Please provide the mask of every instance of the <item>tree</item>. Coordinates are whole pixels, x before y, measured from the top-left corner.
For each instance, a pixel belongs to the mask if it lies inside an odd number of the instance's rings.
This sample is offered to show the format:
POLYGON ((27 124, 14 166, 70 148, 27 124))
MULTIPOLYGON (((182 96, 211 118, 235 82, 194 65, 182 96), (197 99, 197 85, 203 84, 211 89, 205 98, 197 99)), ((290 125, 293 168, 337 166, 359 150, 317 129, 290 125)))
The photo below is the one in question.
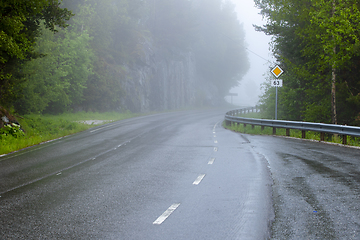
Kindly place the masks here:
MULTIPOLYGON (((40 11, 35 14, 26 15, 18 33, 25 32, 30 35, 24 35, 28 44, 19 55, 8 58, 6 64, 10 85, 0 88, 4 93, 1 97, 11 103, 14 102, 4 94, 23 97, 15 103, 18 111, 25 112, 60 112, 74 108, 99 111, 119 109, 124 104, 137 106, 139 102, 136 94, 127 94, 124 89, 135 92, 142 92, 142 87, 149 89, 147 99, 156 99, 148 106, 158 106, 163 99, 155 97, 159 82, 153 75, 157 70, 153 63, 157 64, 160 57, 162 62, 170 61, 186 67, 195 60, 198 73, 206 80, 213 89, 218 88, 219 96, 227 94, 230 88, 236 85, 246 71, 248 64, 244 43, 244 35, 243 30, 229 1, 215 0, 199 0, 197 6, 195 1, 181 0, 63 0, 61 7, 56 0, 38 0, 24 3, 27 8, 33 8, 40 11), (145 85, 137 88, 137 69, 145 69, 146 75, 145 85), (68 26, 65 30, 65 22, 71 15, 67 7, 76 14, 67 22, 68 26)), ((186 90, 185 94, 192 95, 191 91, 186 90)))
POLYGON ((147 24, 157 44, 158 45, 166 48, 166 49, 187 51, 190 50, 191 46, 195 39, 195 33, 197 24, 196 17, 193 10, 192 11, 191 1, 185 0, 153 0, 148 3, 149 10, 149 19, 147 24))
POLYGON ((9 105, 16 96, 16 87, 17 79, 12 76, 16 73, 16 68, 20 63, 20 61, 37 57, 38 56, 34 50, 35 39, 40 34, 40 22, 44 21, 47 28, 54 32, 56 24, 57 26, 66 27, 66 21, 69 20, 72 15, 70 11, 60 8, 60 0, 36 0, 32 1, 12 0, 2 0, 0 3, 0 64, 0 103, 2 104, 9 105))
MULTIPOLYGON (((356 1, 331 0, 309 0, 300 2, 293 0, 280 1, 276 0, 256 0, 257 6, 262 9, 262 14, 268 19, 268 23, 263 27, 257 27, 257 29, 273 36, 273 51, 276 58, 284 67, 286 73, 283 77, 286 83, 282 91, 296 93, 295 97, 288 96, 301 105, 297 107, 301 113, 299 120, 337 123, 336 96, 335 85, 342 85, 342 90, 341 94, 345 94, 344 86, 349 86, 348 90, 352 95, 358 91, 354 88, 355 84, 342 84, 349 81, 343 78, 345 70, 351 71, 355 74, 353 61, 358 56, 359 40, 359 33, 357 29, 360 17, 356 1)), ((340 105, 349 108, 344 103, 350 99, 342 95, 340 105)), ((287 101, 284 107, 289 109, 293 108, 291 101, 287 101)), ((349 121, 342 117, 341 122, 349 121)))
POLYGON ((35 50, 43 56, 24 63, 21 69, 26 80, 23 84, 23 97, 17 101, 15 105, 18 111, 25 113, 45 111, 55 113, 61 112, 67 109, 67 107, 82 103, 83 97, 83 92, 89 77, 92 73, 92 62, 93 54, 90 48, 90 38, 86 31, 80 32, 72 31, 65 29, 59 29, 57 34, 55 35, 50 31, 43 27, 41 37, 37 38, 37 42, 35 50))
POLYGON ((238 20, 234 10, 234 6, 228 0, 224 3, 220 0, 200 0, 198 10, 199 24, 199 39, 194 45, 194 50, 197 62, 199 73, 208 81, 216 86, 221 96, 225 96, 232 87, 237 86, 243 75, 247 72, 249 65, 245 47, 244 35, 244 31, 242 26, 238 20))
MULTIPOLYGON (((359 44, 359 33, 358 28, 360 21, 360 12, 357 5, 357 1, 339 0, 325 1, 327 0, 312 0, 313 7, 310 13, 311 19, 311 23, 304 31, 315 35, 323 50, 319 53, 320 61, 320 69, 331 66, 331 111, 332 123, 337 124, 336 97, 336 73, 338 69, 346 68, 353 56, 357 54, 355 50, 359 44)), ((312 47, 310 44, 305 51, 307 52, 311 51, 312 47)))
POLYGON ((86 1, 78 1, 76 5, 73 1, 65 1, 65 6, 71 6, 76 15, 70 22, 73 23, 69 28, 78 31, 87 31, 91 39, 90 43, 94 56, 92 64, 93 74, 89 77, 84 90, 83 100, 80 105, 84 110, 103 111, 112 110, 120 108, 122 100, 125 94, 122 84, 127 75, 126 66, 133 66, 135 67, 143 53, 141 43, 148 35, 143 26, 139 24, 142 12, 143 1, 139 0, 119 0, 115 1, 109 0, 88 0, 86 1))

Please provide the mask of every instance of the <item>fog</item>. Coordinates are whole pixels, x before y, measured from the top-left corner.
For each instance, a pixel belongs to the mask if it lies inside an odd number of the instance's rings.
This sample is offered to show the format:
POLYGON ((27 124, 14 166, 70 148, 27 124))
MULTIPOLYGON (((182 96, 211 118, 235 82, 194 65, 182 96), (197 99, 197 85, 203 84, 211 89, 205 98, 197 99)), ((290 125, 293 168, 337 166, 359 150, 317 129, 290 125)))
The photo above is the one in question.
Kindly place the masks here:
MULTIPOLYGON (((256 105, 259 99, 259 95, 261 95, 261 91, 260 86, 265 80, 264 74, 266 74, 271 64, 264 59, 274 63, 274 60, 269 49, 270 36, 266 36, 263 32, 256 32, 252 24, 259 25, 264 25, 266 22, 259 13, 261 11, 255 7, 253 0, 230 0, 236 5, 236 9, 239 21, 243 24, 246 36, 245 40, 247 44, 248 52, 248 56, 250 63, 250 68, 246 74, 239 83, 239 87, 235 87, 230 90, 231 93, 237 93, 238 97, 233 97, 233 104, 241 106, 252 106, 256 105)), ((226 97, 227 102, 231 102, 231 97, 226 97)))
MULTIPOLYGON (((0 59, 14 59, 5 63, 8 74, 0 69, 0 80, 5 76, 13 76, 10 84, 0 83, 0 100, 13 107, 21 114, 36 113, 46 113, 55 114, 71 111, 128 111, 136 112, 159 111, 184 108, 191 106, 201 107, 218 105, 229 92, 238 93, 239 97, 232 97, 235 104, 244 106, 255 105, 260 94, 260 85, 264 80, 263 75, 269 67, 266 58, 270 58, 268 47, 269 38, 254 30, 253 24, 262 25, 261 17, 252 0, 232 0, 236 7, 238 18, 233 14, 233 6, 226 1, 220 0, 154 0, 150 1, 136 0, 87 0, 63 0, 62 7, 71 10, 74 15, 69 21, 64 18, 67 28, 56 28, 56 34, 42 25, 40 14, 32 23, 33 32, 29 31, 27 37, 34 49, 29 52, 24 46, 21 58, 27 56, 24 64, 11 54, 18 48, 0 54, 0 59), (33 58, 32 55, 45 57, 33 58), (24 82, 22 76, 27 76, 24 82), (244 43, 244 30, 246 38, 244 43)), ((49 16, 49 23, 53 24, 52 20, 58 16, 49 16)), ((63 9, 59 7, 54 13, 63 9)))

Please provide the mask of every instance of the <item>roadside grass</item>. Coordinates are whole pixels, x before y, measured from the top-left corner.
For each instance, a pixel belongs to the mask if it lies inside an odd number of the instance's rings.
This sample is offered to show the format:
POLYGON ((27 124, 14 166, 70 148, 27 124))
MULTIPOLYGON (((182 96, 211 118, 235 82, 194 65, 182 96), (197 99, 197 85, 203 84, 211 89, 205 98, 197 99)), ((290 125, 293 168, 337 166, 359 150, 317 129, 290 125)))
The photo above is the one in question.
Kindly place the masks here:
POLYGON ((249 112, 251 113, 241 114, 236 115, 239 117, 250 118, 254 118, 261 119, 262 117, 261 112, 249 112))
MULTIPOLYGON (((252 126, 248 124, 244 128, 244 124, 232 124, 231 126, 227 126, 224 120, 223 124, 224 128, 237 132, 255 135, 273 135, 273 127, 265 127, 262 131, 260 126, 256 126, 252 127, 252 126)), ((329 142, 338 144, 342 144, 342 137, 332 134, 325 134, 325 142, 329 142)), ((317 141, 320 141, 320 133, 318 132, 306 131, 305 139, 317 141)), ((347 136, 347 145, 360 147, 360 137, 355 137, 347 136)), ((302 138, 302 134, 301 130, 290 129, 290 137, 297 138, 302 138)), ((286 129, 280 128, 276 128, 276 136, 286 136, 286 129)), ((259 118, 257 117, 250 117, 251 113, 250 115, 246 114, 247 115, 241 115, 242 117, 251 118, 259 118)), ((261 116, 257 113, 255 113, 252 116, 261 116)))
POLYGON ((128 111, 124 113, 112 112, 103 113, 89 112, 67 113, 56 115, 38 115, 34 114, 22 116, 22 118, 17 118, 20 124, 25 133, 24 136, 16 137, 9 135, 0 135, 0 155, 9 153, 48 141, 83 131, 98 125, 102 125, 111 121, 115 121, 140 116, 140 114, 135 114, 128 111), (87 120, 104 120, 105 122, 97 125, 93 124, 91 125, 80 122, 87 120))

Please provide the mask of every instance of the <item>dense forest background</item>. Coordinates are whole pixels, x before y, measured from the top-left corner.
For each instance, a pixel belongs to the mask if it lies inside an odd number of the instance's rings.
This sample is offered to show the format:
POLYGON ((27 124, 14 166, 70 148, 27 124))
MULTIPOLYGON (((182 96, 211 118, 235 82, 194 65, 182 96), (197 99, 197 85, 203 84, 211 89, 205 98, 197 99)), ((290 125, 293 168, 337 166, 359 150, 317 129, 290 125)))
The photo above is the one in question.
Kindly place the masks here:
MULTIPOLYGON (((301 1, 295 0, 255 0, 256 3, 267 22, 266 26, 258 26, 256 29, 274 37, 271 46, 278 63, 285 72, 281 77, 284 82, 284 87, 279 88, 278 115, 280 119, 353 125, 360 125, 360 83, 359 79, 360 73, 360 10, 359 12, 360 2, 355 0, 305 0, 301 1)), ((275 89, 270 87, 268 83, 264 85, 265 94, 261 98, 262 111, 267 118, 274 118, 275 89)))
POLYGON ((2 0, 0 4, 0 105, 13 109, 19 113, 59 113, 71 111, 114 111, 130 110, 135 112, 172 109, 196 105, 212 105, 222 100, 231 87, 236 86, 249 67, 246 53, 242 26, 238 21, 233 6, 229 1, 215 0, 65 0, 36 0, 32 1, 14 0, 2 0))

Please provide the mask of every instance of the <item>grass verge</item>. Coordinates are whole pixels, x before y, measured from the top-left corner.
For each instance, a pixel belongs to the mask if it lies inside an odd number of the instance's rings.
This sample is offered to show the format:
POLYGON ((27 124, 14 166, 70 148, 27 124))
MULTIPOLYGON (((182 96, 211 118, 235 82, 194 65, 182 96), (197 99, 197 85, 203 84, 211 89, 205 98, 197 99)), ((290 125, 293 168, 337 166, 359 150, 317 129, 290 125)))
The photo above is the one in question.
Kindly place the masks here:
POLYGON ((95 124, 89 125, 80 121, 93 120, 118 121, 119 120, 135 117, 141 115, 128 112, 123 113, 111 112, 104 113, 82 112, 77 113, 66 113, 58 115, 26 115, 18 119, 21 126, 25 133, 24 136, 19 136, 15 137, 11 135, 0 135, 0 155, 6 154, 44 142, 80 132, 96 126, 95 124))
MULTIPOLYGON (((245 128, 243 124, 232 124, 231 126, 227 126, 224 120, 223 124, 224 128, 237 132, 255 135, 273 135, 273 127, 265 127, 262 131, 260 126, 256 126, 252 127, 252 126, 247 124, 245 128)), ((325 142, 329 142, 338 144, 342 144, 342 138, 339 136, 331 134, 325 134, 325 142)), ((305 139, 313 140, 316 141, 320 141, 320 133, 318 132, 306 131, 306 135, 305 139)), ((347 145, 360 147, 360 137, 355 137, 347 136, 347 145)), ((300 130, 290 129, 290 137, 297 138, 302 138, 302 133, 300 130)), ((276 128, 276 136, 286 136, 286 129, 280 128, 276 128)), ((251 118, 247 115, 244 116, 251 118)))
POLYGON ((236 115, 239 117, 250 118, 255 118, 259 119, 263 118, 261 114, 261 112, 248 112, 250 113, 236 115))

